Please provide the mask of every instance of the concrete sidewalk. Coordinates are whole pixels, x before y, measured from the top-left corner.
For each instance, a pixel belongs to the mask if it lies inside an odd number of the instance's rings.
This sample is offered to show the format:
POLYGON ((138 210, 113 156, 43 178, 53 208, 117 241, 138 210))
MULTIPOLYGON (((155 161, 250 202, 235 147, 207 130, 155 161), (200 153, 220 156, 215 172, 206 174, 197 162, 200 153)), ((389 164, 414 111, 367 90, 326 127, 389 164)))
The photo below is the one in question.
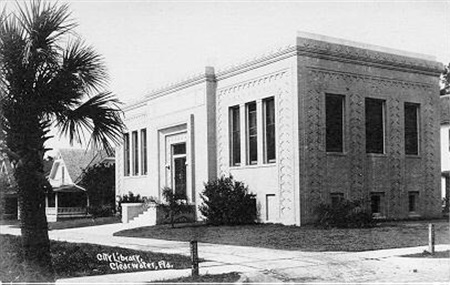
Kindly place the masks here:
MULTIPOLYGON (((199 243, 199 256, 211 262, 200 263, 200 274, 216 274, 236 271, 244 274, 250 282, 351 282, 356 283, 367 282, 450 282, 450 259, 413 258, 397 257, 401 255, 423 252, 427 247, 418 247, 360 252, 309 252, 280 250, 250 247, 199 243)), ((49 231, 50 238, 54 240, 90 243, 164 253, 172 253, 190 255, 189 242, 178 242, 152 239, 121 237, 113 236, 113 233, 128 228, 123 224, 113 224, 100 226, 49 231)), ((87 277, 58 280, 58 283, 87 283, 110 282, 119 283, 126 282, 141 283, 147 281, 154 281, 191 275, 189 270, 161 270, 87 277)), ((0 234, 20 234, 20 229, 6 226, 0 226, 0 234)), ((450 245, 438 245, 435 250, 440 251, 450 249, 450 245)))

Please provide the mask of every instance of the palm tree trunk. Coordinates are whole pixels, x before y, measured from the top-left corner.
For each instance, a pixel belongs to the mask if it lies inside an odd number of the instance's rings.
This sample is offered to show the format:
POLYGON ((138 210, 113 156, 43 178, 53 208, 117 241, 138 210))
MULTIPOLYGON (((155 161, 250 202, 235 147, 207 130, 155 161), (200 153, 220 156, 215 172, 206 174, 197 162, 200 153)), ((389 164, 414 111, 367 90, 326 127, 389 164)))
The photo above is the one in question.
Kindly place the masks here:
POLYGON ((49 236, 48 235, 48 226, 45 211, 45 192, 43 182, 42 172, 37 171, 36 168, 29 166, 38 164, 35 157, 35 162, 24 163, 26 165, 18 166, 16 170, 16 177, 19 188, 19 196, 21 227, 22 243, 24 258, 28 266, 41 273, 43 280, 29 280, 32 281, 53 281, 53 271, 51 261, 49 236))
POLYGON ((29 280, 32 281, 54 281, 54 275, 51 261, 50 244, 48 233, 48 227, 45 210, 45 179, 43 170, 44 140, 44 133, 40 126, 39 119, 31 115, 26 120, 16 121, 11 124, 11 134, 8 139, 13 147, 13 151, 19 155, 19 160, 16 164, 14 175, 18 185, 18 193, 20 212, 22 244, 24 259, 31 270, 35 270, 41 274, 31 275, 42 280, 29 280))

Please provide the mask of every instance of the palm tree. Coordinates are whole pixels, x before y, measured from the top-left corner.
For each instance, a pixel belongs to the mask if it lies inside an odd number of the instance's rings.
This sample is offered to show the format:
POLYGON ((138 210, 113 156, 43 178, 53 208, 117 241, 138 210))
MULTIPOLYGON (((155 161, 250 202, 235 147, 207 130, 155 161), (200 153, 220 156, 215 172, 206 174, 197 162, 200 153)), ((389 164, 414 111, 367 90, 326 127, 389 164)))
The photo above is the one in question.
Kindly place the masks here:
POLYGON ((102 57, 73 33, 76 23, 71 20, 68 5, 33 0, 30 4, 17 4, 16 12, 8 14, 5 9, 0 15, 0 141, 4 140, 0 147, 15 163, 15 176, 19 189, 19 196, 22 242, 25 259, 29 265, 43 272, 47 281, 53 278, 49 244, 48 229, 45 212, 45 178, 43 174, 43 159, 46 151, 45 142, 50 138, 49 134, 50 128, 57 127, 59 134, 67 136, 70 142, 85 143, 88 134, 87 147, 105 148, 111 151, 114 144, 118 143, 123 129, 123 123, 120 115, 119 102, 111 93, 103 91, 107 82, 107 76, 102 57))

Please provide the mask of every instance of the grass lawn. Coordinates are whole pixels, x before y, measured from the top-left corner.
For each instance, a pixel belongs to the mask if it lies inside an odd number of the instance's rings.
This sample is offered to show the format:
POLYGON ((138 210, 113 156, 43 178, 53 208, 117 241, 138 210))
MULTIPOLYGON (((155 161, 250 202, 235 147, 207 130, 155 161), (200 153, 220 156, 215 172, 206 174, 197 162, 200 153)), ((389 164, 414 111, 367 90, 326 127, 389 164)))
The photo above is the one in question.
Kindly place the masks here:
MULTIPOLYGON (((191 266, 189 257, 173 254, 165 254, 133 250, 116 247, 112 247, 81 243, 71 243, 55 241, 51 241, 51 252, 53 265, 57 279, 64 278, 108 274, 150 270, 178 269, 187 268, 191 266)), ((21 239, 17 236, 5 235, 0 235, 1 254, 0 257, 0 280, 4 282, 21 282, 37 280, 40 272, 34 272, 24 264, 22 257, 21 239)))
POLYGON ((191 276, 165 280, 153 282, 150 283, 210 283, 208 284, 215 283, 233 283, 239 280, 240 276, 239 274, 235 272, 230 272, 232 273, 228 273, 213 275, 208 275, 210 274, 200 276, 195 278, 191 276))
MULTIPOLYGON (((82 227, 110 224, 117 223, 121 223, 120 217, 114 217, 101 217, 93 219, 94 218, 76 218, 66 219, 60 220, 56 222, 49 222, 48 225, 49 230, 64 229, 82 227)), ((20 227, 20 220, 0 220, 0 225, 11 225, 14 227, 20 227)))
POLYGON ((118 223, 122 222, 121 221, 120 217, 100 217, 95 219, 91 218, 84 218, 70 219, 66 219, 55 222, 48 222, 49 230, 62 229, 74 228, 108 224, 118 223))
MULTIPOLYGON (((312 251, 363 251, 403 247, 424 246, 428 244, 428 221, 405 221, 399 222, 381 223, 374 228, 358 229, 323 229, 310 226, 297 227, 293 226, 285 226, 277 224, 264 224, 237 226, 179 225, 173 229, 168 225, 161 225, 125 230, 114 234, 122 236, 182 241, 188 241, 194 238, 200 242, 233 245, 261 247, 278 249, 312 251)), ((436 244, 450 244, 449 220, 434 220, 436 235, 436 244)))

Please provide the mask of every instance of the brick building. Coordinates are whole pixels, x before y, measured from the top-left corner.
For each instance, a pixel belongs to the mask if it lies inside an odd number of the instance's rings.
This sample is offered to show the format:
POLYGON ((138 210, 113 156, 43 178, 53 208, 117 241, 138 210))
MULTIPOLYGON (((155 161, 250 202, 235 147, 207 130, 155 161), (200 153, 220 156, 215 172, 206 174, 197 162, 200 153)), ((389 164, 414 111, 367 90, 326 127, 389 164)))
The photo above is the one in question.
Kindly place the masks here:
POLYGON ((124 108, 128 131, 124 135, 124 143, 116 152, 116 193, 121 196, 129 191, 146 196, 160 197, 161 187, 168 186, 185 193, 189 202, 198 206, 204 182, 222 175, 232 174, 237 180, 243 180, 257 196, 260 220, 300 225, 314 221, 314 209, 321 202, 332 202, 342 198, 368 198, 375 216, 388 218, 433 217, 440 215, 439 98, 439 76, 443 67, 431 57, 311 34, 300 33, 293 44, 265 56, 218 71, 208 66, 205 73, 148 94, 141 100, 124 108))

